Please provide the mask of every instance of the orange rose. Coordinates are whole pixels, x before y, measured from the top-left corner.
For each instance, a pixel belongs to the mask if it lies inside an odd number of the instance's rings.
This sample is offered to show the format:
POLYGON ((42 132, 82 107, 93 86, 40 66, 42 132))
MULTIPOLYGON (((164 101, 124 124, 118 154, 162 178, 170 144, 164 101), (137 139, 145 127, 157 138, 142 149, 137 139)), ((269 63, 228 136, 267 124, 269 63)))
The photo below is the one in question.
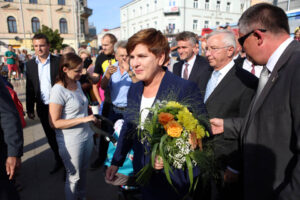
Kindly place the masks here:
POLYGON ((167 134, 172 137, 180 137, 181 134, 183 130, 182 126, 177 122, 174 120, 172 121, 170 121, 167 125, 167 134))
POLYGON ((172 114, 168 113, 161 112, 158 116, 159 123, 163 125, 167 125, 166 124, 174 119, 174 116, 172 114))

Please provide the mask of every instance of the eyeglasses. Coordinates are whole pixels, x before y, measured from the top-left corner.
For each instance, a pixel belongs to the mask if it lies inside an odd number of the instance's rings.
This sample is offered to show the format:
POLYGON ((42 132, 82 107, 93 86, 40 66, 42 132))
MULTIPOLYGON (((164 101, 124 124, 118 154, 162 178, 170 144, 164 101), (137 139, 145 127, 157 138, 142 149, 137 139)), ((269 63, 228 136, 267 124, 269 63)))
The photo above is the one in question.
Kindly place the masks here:
POLYGON ((213 53, 220 49, 226 48, 230 46, 225 46, 223 47, 206 47, 205 50, 206 52, 210 51, 209 52, 213 53))
POLYGON ((254 30, 253 30, 245 35, 239 38, 238 39, 239 42, 242 47, 243 47, 243 45, 246 39, 253 33, 257 30, 262 31, 260 32, 265 32, 268 30, 262 29, 256 29, 254 30))

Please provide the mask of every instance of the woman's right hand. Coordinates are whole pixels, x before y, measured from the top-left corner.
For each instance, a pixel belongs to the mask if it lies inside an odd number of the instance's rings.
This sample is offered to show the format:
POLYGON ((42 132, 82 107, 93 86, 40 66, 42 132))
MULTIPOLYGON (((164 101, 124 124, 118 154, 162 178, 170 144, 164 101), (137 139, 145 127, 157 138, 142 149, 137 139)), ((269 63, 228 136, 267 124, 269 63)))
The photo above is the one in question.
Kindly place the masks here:
POLYGON ((86 123, 91 121, 95 123, 97 122, 97 118, 93 115, 90 115, 84 118, 85 122, 86 123))
POLYGON ((164 166, 162 157, 157 155, 155 158, 154 167, 154 169, 159 170, 163 169, 164 166))
POLYGON ((107 168, 106 173, 106 179, 110 181, 113 181, 116 176, 115 176, 117 172, 119 167, 117 166, 111 165, 111 166, 107 168))

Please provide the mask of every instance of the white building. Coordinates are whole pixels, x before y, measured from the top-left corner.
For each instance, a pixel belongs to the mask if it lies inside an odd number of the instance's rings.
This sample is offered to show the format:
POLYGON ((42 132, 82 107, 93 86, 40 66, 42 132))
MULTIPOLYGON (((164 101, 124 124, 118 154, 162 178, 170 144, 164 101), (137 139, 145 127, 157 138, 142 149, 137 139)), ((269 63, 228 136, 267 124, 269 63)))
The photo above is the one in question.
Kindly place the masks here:
POLYGON ((139 30, 152 27, 160 30, 164 33, 171 36, 182 31, 192 31, 197 34, 201 34, 202 28, 212 28, 223 25, 236 23, 241 15, 250 5, 250 0, 134 0, 129 3, 121 7, 120 15, 121 27, 121 39, 127 39, 139 30))
POLYGON ((102 39, 102 38, 105 34, 110 33, 116 36, 116 37, 118 41, 121 39, 120 34, 120 27, 115 27, 117 28, 108 29, 104 29, 97 35, 98 37, 98 47, 102 45, 101 43, 102 39))

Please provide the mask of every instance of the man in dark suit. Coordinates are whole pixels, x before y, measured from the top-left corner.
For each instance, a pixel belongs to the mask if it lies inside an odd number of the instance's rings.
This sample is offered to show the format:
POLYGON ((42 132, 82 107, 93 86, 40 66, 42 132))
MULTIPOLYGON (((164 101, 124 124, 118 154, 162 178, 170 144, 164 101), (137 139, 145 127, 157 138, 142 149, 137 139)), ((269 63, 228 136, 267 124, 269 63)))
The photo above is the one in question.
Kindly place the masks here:
MULTIPOLYGON (((218 30, 209 34, 207 38, 206 55, 210 65, 213 69, 212 73, 209 76, 204 98, 204 101, 210 118, 218 117, 223 118, 244 117, 247 111, 251 101, 255 93, 255 87, 251 87, 257 82, 257 78, 247 71, 242 68, 243 60, 234 61, 233 59, 236 46, 236 42, 234 34, 228 30, 218 30)), ((239 195, 239 191, 236 186, 239 184, 235 183, 231 183, 237 180, 228 180, 226 175, 231 172, 232 176, 238 176, 238 172, 231 162, 232 156, 238 149, 238 139, 230 140, 226 139, 223 134, 214 137, 215 143, 215 151, 218 167, 221 169, 220 174, 223 179, 224 176, 224 184, 221 180, 222 184, 217 184, 212 189, 211 199, 242 199, 239 195)))
POLYGON ((215 119, 211 120, 213 132, 216 133, 223 131, 223 122, 224 124, 224 137, 231 138, 240 137, 242 161, 244 199, 247 200, 285 199, 294 200, 300 200, 300 98, 300 70, 299 66, 300 60, 300 44, 292 40, 289 35, 289 26, 286 14, 281 8, 269 4, 264 3, 254 5, 244 12, 239 21, 239 26, 240 36, 239 41, 245 50, 250 59, 256 64, 264 66, 260 77, 256 95, 251 104, 249 111, 244 119, 215 119))
POLYGON ((5 86, 4 82, 0 78, 0 200, 14 200, 19 199, 17 192, 13 185, 10 181, 13 177, 18 167, 20 167, 21 161, 20 157, 23 155, 23 134, 22 127, 18 112, 8 91, 5 86))
POLYGON ((50 171, 50 175, 56 172, 63 166, 62 161, 59 155, 57 141, 56 143, 55 131, 51 127, 49 123, 48 115, 49 111, 49 100, 51 87, 54 85, 58 71, 59 64, 60 58, 49 53, 50 45, 48 39, 45 35, 41 34, 36 34, 32 40, 35 51, 36 57, 27 62, 26 67, 27 65, 26 79, 27 77, 26 86, 26 105, 28 117, 31 119, 35 119, 34 106, 36 102, 36 110, 47 138, 50 146, 54 154, 56 162, 53 169, 50 171))
POLYGON ((174 64, 173 71, 174 74, 180 77, 193 82, 197 84, 197 85, 203 95, 206 87, 207 79, 207 74, 210 74, 211 68, 205 58, 201 56, 197 55, 198 49, 198 45, 197 47, 198 42, 197 35, 191 32, 186 31, 180 33, 176 36, 176 40, 178 44, 178 48, 177 50, 180 57, 180 62, 174 64))

